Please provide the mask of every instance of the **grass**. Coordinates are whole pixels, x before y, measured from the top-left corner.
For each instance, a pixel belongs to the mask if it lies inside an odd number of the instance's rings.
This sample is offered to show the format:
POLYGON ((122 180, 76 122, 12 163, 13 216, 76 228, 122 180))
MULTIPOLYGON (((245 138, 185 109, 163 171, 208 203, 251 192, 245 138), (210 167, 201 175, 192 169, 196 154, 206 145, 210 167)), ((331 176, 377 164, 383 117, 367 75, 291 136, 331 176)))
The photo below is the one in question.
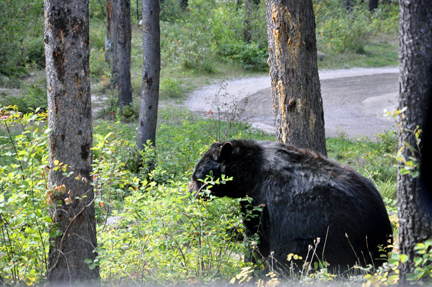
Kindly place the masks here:
POLYGON ((363 53, 357 53, 348 51, 344 53, 336 53, 322 49, 326 56, 323 60, 318 62, 319 69, 342 69, 358 67, 372 68, 393 66, 392 67, 398 66, 398 39, 396 35, 383 34, 378 35, 365 45, 363 53))

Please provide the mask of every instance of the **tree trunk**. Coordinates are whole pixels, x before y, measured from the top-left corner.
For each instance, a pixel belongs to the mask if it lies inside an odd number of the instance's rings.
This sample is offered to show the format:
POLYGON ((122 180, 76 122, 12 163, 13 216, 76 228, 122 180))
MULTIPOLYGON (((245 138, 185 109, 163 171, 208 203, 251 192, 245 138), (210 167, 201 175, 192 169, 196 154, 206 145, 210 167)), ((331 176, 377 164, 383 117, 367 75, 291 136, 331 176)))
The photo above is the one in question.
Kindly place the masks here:
POLYGON ((117 46, 116 44, 117 51, 116 56, 117 60, 117 76, 118 98, 118 103, 120 111, 123 111, 123 107, 132 104, 132 98, 131 77, 130 73, 131 51, 131 11, 130 0, 117 0, 115 6, 118 23, 117 24, 117 46))
POLYGON ((244 42, 249 43, 251 42, 251 24, 253 12, 253 5, 254 7, 252 0, 245 0, 245 9, 244 7, 245 12, 244 25, 243 31, 244 37, 244 42))
MULTIPOLYGON (((421 126, 428 112, 426 108, 429 98, 432 94, 432 6, 429 0, 400 0, 400 37, 399 57, 400 65, 399 92, 399 104, 398 109, 407 108, 399 120, 400 133, 399 138, 399 147, 404 147, 408 142, 412 147, 416 147, 416 139, 413 132, 417 126, 421 126)), ((418 178, 414 178, 409 174, 402 175, 399 171, 397 182, 399 222, 399 238, 400 252, 408 256, 408 263, 400 265, 400 276, 402 283, 408 273, 413 273, 414 267, 413 260, 415 256, 414 246, 418 243, 432 237, 431 219, 422 207, 423 198, 419 192, 419 183, 418 178)), ((418 152, 412 153, 408 148, 403 148, 402 156, 407 159, 411 156, 418 158, 418 152)))
MULTIPOLYGON (((142 0, 143 16, 143 81, 141 97, 141 101, 138 132, 138 149, 143 151, 143 146, 149 139, 155 146, 156 134, 156 130, 158 107, 159 91, 160 69, 160 37, 159 14, 159 0, 142 0)), ((138 156, 139 162, 140 164, 140 156, 138 156)))
POLYGON ((252 36, 252 19, 257 16, 256 15, 260 1, 258 0, 245 0, 245 10, 244 25, 243 32, 244 38, 244 42, 249 43, 251 42, 252 36))
POLYGON ((92 251, 97 247, 94 196, 91 171, 93 139, 89 66, 89 0, 45 0, 45 33, 44 38, 45 46, 48 100, 49 114, 48 123, 52 131, 49 136, 49 162, 50 168, 49 179, 51 207, 50 213, 54 223, 51 227, 51 233, 59 234, 50 238, 50 246, 48 280, 54 285, 73 284, 78 280, 96 284, 99 279, 99 267, 90 270, 88 264, 83 261, 89 259, 94 260, 97 254, 92 251), (67 171, 71 175, 64 175, 62 170, 55 167, 67 164, 67 171))
POLYGON ((353 7, 354 3, 353 4, 353 0, 345 0, 345 8, 347 11, 351 11, 353 7))
POLYGON ((121 1, 122 0, 111 0, 112 14, 112 55, 113 53, 112 61, 113 59, 111 70, 112 68, 111 79, 111 87, 113 87, 117 90, 118 68, 118 61, 119 63, 118 56, 118 29, 119 21, 117 12, 118 12, 116 7, 120 4, 117 3, 121 1))
POLYGON ((314 14, 311 0, 299 1, 266 0, 266 12, 269 47, 269 62, 272 87, 273 108, 275 115, 276 137, 278 141, 294 145, 301 148, 309 148, 326 155, 324 116, 317 65, 317 55, 314 14))
POLYGON ((188 6, 188 0, 180 0, 180 6, 184 11, 188 6))
POLYGON ((369 11, 372 12, 376 9, 378 8, 379 0, 369 0, 369 11))
POLYGON ((112 7, 111 0, 107 0, 106 2, 107 14, 107 26, 105 38, 105 60, 111 67, 111 44, 112 28, 111 30, 112 22, 112 7))

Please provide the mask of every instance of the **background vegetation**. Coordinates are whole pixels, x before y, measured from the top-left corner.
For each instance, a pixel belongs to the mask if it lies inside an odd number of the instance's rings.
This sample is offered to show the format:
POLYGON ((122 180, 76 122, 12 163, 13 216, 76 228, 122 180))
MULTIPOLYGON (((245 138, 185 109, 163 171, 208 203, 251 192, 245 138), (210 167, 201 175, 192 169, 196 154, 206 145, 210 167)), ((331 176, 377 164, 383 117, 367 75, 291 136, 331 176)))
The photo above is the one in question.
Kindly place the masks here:
MULTIPOLYGON (((222 199, 204 201, 196 199, 187 192, 187 185, 195 163, 212 142, 232 138, 274 139, 231 116, 219 119, 197 115, 177 107, 191 89, 222 79, 267 73, 267 48, 264 0, 259 4, 251 21, 251 42, 244 42, 244 7, 235 1, 220 1, 190 0, 187 10, 180 9, 179 1, 164 0, 161 13, 161 44, 162 58, 161 105, 156 145, 158 150, 148 147, 145 152, 143 169, 137 170, 136 153, 136 112, 134 108, 122 114, 118 113, 114 93, 110 87, 110 69, 104 58, 104 39, 105 1, 91 0, 90 5, 90 60, 92 91, 96 95, 97 118, 94 124, 94 180, 98 229, 98 259, 88 262, 90 268, 100 265, 104 285, 135 284, 207 284, 249 280, 255 271, 243 259, 248 242, 243 242, 241 218, 238 200, 222 199)), ((0 131, 0 264, 0 284, 36 284, 43 281, 46 275, 49 238, 60 234, 48 234, 51 219, 48 212, 50 194, 63 192, 47 187, 47 135, 50 131, 46 125, 46 84, 44 80, 43 27, 43 0, 32 1, 3 1, 0 6, 0 108, 1 126, 0 131)), ((315 1, 318 49, 327 55, 319 64, 320 69, 397 65, 398 8, 396 3, 384 5, 372 14, 367 11, 366 4, 358 4, 348 14, 339 0, 315 1)), ((397 220, 395 207, 396 161, 392 155, 396 155, 397 141, 394 132, 389 131, 373 139, 348 140, 344 135, 326 140, 329 156, 357 170, 375 183, 385 199, 396 234, 397 220)), ((138 22, 140 15, 133 6, 132 81, 136 107, 141 88, 142 42, 138 22)), ((397 256, 397 243, 392 263, 368 278, 361 276, 339 279, 351 284, 356 282, 395 283, 395 266, 404 259, 397 256)), ((322 281, 335 280, 334 276, 321 271, 309 276, 293 279, 292 284, 318 279, 322 281)), ((257 284, 277 284, 277 277, 268 278, 257 284)), ((426 257, 419 266, 428 265, 426 257)), ((422 252, 429 254, 426 246, 422 252)))

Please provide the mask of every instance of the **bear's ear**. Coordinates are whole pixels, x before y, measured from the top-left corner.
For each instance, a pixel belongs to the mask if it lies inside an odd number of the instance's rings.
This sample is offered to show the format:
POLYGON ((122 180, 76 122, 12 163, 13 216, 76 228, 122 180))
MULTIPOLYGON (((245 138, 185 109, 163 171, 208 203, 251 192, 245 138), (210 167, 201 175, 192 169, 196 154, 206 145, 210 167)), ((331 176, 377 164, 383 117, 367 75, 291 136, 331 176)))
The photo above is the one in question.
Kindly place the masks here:
POLYGON ((231 155, 233 150, 233 146, 231 142, 226 142, 221 146, 220 151, 220 160, 223 160, 228 159, 231 155))

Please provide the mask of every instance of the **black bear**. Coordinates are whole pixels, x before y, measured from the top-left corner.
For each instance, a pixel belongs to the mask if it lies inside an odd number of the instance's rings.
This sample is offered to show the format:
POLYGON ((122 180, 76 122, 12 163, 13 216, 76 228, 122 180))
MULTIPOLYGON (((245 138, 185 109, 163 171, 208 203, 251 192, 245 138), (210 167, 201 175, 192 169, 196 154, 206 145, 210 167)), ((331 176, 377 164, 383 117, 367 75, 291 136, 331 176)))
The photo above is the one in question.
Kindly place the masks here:
MULTIPOLYGON (((380 255, 387 252, 392 240, 392 227, 383 201, 379 193, 370 181, 355 171, 314 152, 279 143, 249 140, 234 140, 224 143, 214 143, 198 162, 193 172, 190 192, 197 192, 204 188, 202 180, 210 174, 217 179, 223 174, 234 179, 225 183, 211 187, 211 194, 218 197, 242 198, 247 196, 251 198, 254 206, 264 206, 261 216, 245 222, 247 236, 258 233, 259 237, 258 247, 260 255, 266 258, 271 254, 275 262, 288 264, 287 255, 291 253, 302 256, 303 260, 309 255, 308 263, 313 256, 308 246, 315 246, 313 241, 320 237, 320 242, 313 257, 329 263, 329 271, 336 273, 343 272, 356 264, 364 266, 372 264, 376 267, 382 265, 384 259, 380 255)), ((246 203, 241 208, 246 209, 246 203)))

